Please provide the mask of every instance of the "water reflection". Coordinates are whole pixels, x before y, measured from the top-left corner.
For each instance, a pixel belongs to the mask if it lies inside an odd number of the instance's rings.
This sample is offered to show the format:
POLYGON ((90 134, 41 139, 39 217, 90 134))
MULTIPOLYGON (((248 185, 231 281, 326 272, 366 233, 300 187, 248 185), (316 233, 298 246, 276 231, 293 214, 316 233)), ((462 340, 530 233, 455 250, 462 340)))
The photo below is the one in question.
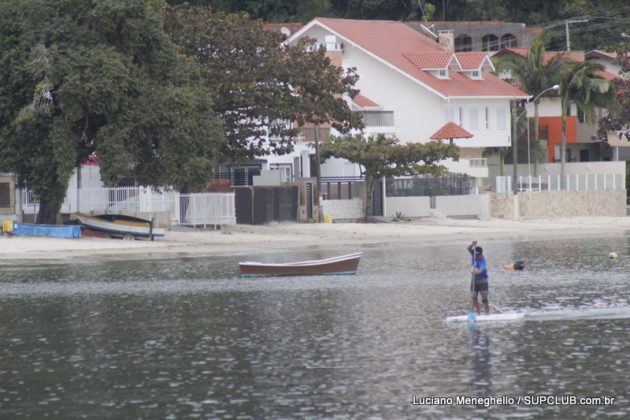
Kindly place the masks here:
MULTIPOLYGON (((483 398, 492 396, 492 389, 491 354, 490 349, 491 343, 490 336, 479 327, 470 328, 471 338, 472 368, 473 374, 471 384, 471 390, 470 395, 483 398)), ((477 408, 486 408, 482 405, 478 405, 477 408)))
MULTIPOLYGON (((446 313, 465 313, 469 305, 469 258, 463 242, 365 247, 358 276, 249 279, 238 278, 238 260, 262 259, 249 256, 6 268, 0 281, 0 414, 0 418, 75 418, 87 415, 94 418, 331 417, 421 418, 428 417, 494 417, 544 415, 573 418, 589 415, 630 415, 630 384, 623 374, 630 369, 630 333, 627 238, 543 241, 488 241, 483 244, 490 270, 492 301, 505 310, 545 312, 548 319, 514 324, 479 325, 474 329, 442 322, 446 313), (412 397, 531 395, 552 393, 585 396, 609 395, 617 398, 615 405, 550 407, 411 405, 412 397), (505 272, 502 264, 522 258, 528 262, 525 272, 505 272), (553 311, 592 315, 606 319, 580 319, 576 316, 548 318, 553 311), (606 258, 611 249, 621 254, 615 263, 606 258)), ((289 261, 329 256, 329 250, 319 248, 281 254, 289 261)), ((270 262, 281 255, 277 253, 263 255, 270 262)), ((334 250, 340 254, 358 249, 334 250)))

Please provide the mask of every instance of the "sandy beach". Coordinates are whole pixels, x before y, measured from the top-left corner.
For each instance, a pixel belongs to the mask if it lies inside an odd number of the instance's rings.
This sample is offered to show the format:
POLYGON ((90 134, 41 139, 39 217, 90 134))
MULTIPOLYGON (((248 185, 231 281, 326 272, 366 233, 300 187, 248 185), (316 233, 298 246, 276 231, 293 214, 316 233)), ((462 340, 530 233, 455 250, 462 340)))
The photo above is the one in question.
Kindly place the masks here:
POLYGON ((188 256, 235 255, 245 254, 249 256, 272 250, 292 249, 316 246, 338 247, 363 244, 415 242, 433 243, 442 241, 471 240, 554 238, 563 236, 606 237, 630 235, 630 217, 578 217, 563 219, 540 219, 514 222, 500 219, 482 220, 438 218, 426 218, 402 222, 372 223, 330 223, 314 224, 282 223, 259 226, 241 225, 227 225, 220 230, 170 231, 163 237, 152 242, 144 240, 128 241, 114 239, 92 238, 69 239, 13 237, 0 237, 0 265, 10 265, 24 263, 78 261, 88 261, 96 259, 137 259, 188 256))

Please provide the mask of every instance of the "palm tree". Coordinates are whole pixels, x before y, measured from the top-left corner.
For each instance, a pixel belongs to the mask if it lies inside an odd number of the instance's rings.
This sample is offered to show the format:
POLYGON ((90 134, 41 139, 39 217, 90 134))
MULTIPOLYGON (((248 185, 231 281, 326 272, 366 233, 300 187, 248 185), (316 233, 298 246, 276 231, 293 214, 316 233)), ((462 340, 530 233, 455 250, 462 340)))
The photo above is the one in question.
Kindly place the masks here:
POLYGON ((587 122, 593 122, 595 118, 595 109, 600 108, 606 109, 611 113, 615 113, 620 109, 613 83, 596 74, 605 69, 601 64, 587 63, 574 63, 564 72, 560 81, 561 110, 562 126, 561 151, 561 183, 562 189, 566 189, 566 119, 570 105, 575 104, 585 115, 587 122))
POLYGON ((539 105, 541 98, 552 94, 539 95, 544 91, 555 85, 559 82, 562 70, 565 66, 566 60, 563 54, 554 54, 551 58, 547 57, 544 37, 539 36, 532 43, 527 55, 525 57, 518 55, 505 55, 493 58, 493 61, 498 72, 504 72, 509 73, 522 89, 536 99, 534 103, 534 140, 538 141, 539 113, 539 105))

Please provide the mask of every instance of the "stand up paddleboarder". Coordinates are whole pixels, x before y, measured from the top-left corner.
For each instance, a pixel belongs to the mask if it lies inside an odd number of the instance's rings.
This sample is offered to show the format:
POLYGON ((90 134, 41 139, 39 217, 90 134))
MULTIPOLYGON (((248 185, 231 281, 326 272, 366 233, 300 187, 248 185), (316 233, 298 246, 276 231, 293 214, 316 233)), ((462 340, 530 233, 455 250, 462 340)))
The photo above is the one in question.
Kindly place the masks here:
POLYGON ((472 257, 472 266, 471 293, 474 308, 479 315, 480 313, 480 305, 478 301, 478 295, 481 295, 481 300, 484 306, 484 310, 487 315, 490 311, 490 307, 488 299, 488 281, 487 264, 484 256, 482 247, 477 246, 477 241, 473 241, 467 248, 472 257))

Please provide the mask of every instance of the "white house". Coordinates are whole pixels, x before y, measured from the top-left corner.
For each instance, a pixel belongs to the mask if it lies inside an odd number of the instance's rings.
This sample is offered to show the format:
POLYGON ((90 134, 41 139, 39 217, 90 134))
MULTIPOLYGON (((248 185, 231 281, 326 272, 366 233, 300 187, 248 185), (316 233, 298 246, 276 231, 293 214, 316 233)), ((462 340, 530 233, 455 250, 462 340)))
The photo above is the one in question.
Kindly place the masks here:
MULTIPOLYGON (((527 94, 491 74, 494 68, 486 52, 454 52, 452 32, 444 32, 434 36, 429 30, 418 31, 399 21, 369 21, 323 18, 315 18, 285 41, 290 44, 305 36, 314 39, 313 48, 324 47, 334 64, 347 68, 355 67, 360 78, 356 86, 361 92, 352 102, 351 108, 363 113, 367 134, 383 133, 396 135, 402 142, 429 142, 431 135, 449 122, 453 121, 474 135, 468 139, 455 139, 454 143, 462 148, 460 161, 444 163, 450 170, 478 177, 489 176, 481 154, 483 147, 505 147, 511 144, 510 100, 528 99, 527 94)), ((322 174, 326 176, 326 168, 322 167, 322 174)), ((273 158, 268 161, 273 165, 273 158)))

